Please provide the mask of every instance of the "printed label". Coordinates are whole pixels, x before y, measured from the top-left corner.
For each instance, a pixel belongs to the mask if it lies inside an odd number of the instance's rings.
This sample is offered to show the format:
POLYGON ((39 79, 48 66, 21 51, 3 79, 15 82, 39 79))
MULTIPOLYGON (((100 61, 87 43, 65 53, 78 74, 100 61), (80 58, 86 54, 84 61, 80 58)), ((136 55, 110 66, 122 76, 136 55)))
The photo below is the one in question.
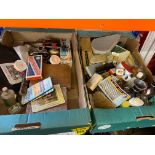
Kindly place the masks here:
POLYGON ((99 126, 98 129, 98 130, 102 130, 107 129, 111 127, 111 125, 101 125, 103 126, 99 126))
POLYGON ((88 131, 90 127, 82 127, 84 128, 79 128, 73 129, 73 133, 74 132, 78 135, 83 135, 88 131))

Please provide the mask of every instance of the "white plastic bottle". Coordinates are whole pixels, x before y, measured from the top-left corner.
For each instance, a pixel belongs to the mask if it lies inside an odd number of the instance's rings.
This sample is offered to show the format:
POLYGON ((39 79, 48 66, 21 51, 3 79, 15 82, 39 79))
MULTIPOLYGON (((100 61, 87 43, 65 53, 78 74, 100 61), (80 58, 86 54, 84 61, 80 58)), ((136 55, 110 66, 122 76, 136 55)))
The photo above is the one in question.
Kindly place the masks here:
POLYGON ((6 88, 8 87, 4 87, 3 86, 2 91, 1 97, 4 102, 6 105, 7 106, 11 106, 16 104, 15 93, 13 90, 6 88))

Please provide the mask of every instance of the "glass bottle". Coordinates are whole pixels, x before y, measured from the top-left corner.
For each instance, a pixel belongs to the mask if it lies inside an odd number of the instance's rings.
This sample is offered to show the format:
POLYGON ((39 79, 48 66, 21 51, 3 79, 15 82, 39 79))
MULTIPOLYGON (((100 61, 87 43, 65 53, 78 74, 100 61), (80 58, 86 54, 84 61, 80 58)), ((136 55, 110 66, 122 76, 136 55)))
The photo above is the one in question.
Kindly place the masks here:
POLYGON ((2 92, 1 97, 4 102, 6 105, 7 106, 11 106, 16 104, 15 93, 13 90, 6 88, 8 87, 3 87, 5 88, 2 88, 2 92))

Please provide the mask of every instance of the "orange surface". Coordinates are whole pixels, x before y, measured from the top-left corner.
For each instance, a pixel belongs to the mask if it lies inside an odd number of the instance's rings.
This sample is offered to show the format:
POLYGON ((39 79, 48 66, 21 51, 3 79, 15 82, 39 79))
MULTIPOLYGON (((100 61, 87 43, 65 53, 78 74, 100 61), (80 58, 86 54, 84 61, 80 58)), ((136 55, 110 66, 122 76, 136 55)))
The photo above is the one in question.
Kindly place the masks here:
POLYGON ((131 30, 148 31, 155 30, 155 19, 0 19, 0 26, 3 27, 16 27, 43 28, 56 28, 75 29, 87 29, 106 30, 131 30))

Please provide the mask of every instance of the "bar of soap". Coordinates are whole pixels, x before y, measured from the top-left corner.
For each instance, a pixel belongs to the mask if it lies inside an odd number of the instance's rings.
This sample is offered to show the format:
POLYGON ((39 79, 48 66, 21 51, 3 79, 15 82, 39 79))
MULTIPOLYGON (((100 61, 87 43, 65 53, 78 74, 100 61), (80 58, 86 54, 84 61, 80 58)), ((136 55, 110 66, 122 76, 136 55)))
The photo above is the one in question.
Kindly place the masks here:
POLYGON ((86 84, 89 89, 93 91, 94 91, 94 90, 97 86, 99 82, 103 79, 101 75, 95 73, 87 83, 88 84, 86 84))

